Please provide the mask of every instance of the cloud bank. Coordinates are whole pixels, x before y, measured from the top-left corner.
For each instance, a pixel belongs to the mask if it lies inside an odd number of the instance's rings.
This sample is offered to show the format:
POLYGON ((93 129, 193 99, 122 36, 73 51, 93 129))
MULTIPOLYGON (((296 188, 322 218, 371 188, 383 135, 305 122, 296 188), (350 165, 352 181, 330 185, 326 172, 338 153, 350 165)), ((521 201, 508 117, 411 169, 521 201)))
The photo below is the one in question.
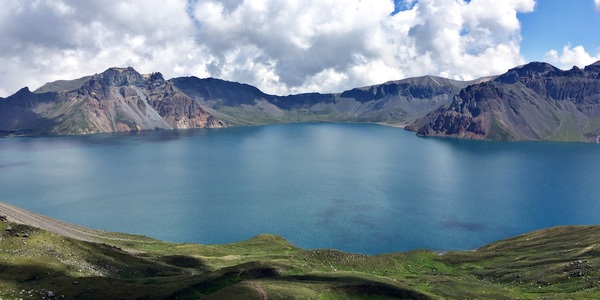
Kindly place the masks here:
MULTIPOLYGON (((545 58, 551 63, 555 64, 559 67, 566 69, 570 68, 574 66, 582 67, 593 63, 600 60, 600 49, 595 50, 597 51, 596 55, 592 55, 587 52, 583 46, 579 45, 572 47, 571 44, 566 44, 563 48, 561 52, 557 51, 556 49, 552 49, 545 54, 545 58)), ((594 0, 594 6, 596 11, 600 13, 600 0, 594 0)))
MULTIPOLYGON (((179 76, 215 77, 252 84, 269 93, 280 94, 304 92, 338 92, 345 89, 427 74, 444 76, 457 79, 469 79, 501 73, 514 66, 525 62, 520 53, 520 25, 516 14, 533 12, 536 0, 453 0, 407 0, 403 1, 379 0, 289 0, 132 0, 127 2, 114 0, 49 0, 27 1, 0 0, 0 27, 2 31, 0 42, 0 96, 6 96, 27 85, 34 89, 51 80, 75 78, 100 72, 111 66, 131 66, 144 73, 160 70, 167 78, 179 76)), ((585 50, 567 46, 560 55, 557 51, 547 54, 551 59, 572 63, 584 57, 585 50)))
POLYGON ((600 51, 594 56, 590 55, 584 48, 584 47, 580 45, 573 47, 569 44, 565 45, 560 53, 556 50, 551 50, 546 53, 546 58, 549 62, 553 63, 562 68, 565 69, 575 66, 582 67, 593 63, 600 60, 600 51))

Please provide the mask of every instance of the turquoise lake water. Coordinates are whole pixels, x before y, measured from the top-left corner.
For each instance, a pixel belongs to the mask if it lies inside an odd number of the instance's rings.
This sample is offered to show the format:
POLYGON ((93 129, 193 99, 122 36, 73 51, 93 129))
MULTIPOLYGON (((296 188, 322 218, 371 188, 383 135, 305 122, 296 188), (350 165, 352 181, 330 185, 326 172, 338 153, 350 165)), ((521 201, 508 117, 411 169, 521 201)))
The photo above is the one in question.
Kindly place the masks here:
POLYGON ((330 248, 369 254, 425 248, 440 251, 473 249, 496 240, 555 225, 600 223, 600 144, 533 142, 490 142, 418 137, 402 129, 368 124, 289 124, 268 126, 202 130, 141 132, 132 134, 105 134, 81 136, 0 139, 0 200, 52 217, 96 229, 142 234, 172 242, 223 243, 239 241, 263 233, 279 234, 298 246, 306 248, 330 248))

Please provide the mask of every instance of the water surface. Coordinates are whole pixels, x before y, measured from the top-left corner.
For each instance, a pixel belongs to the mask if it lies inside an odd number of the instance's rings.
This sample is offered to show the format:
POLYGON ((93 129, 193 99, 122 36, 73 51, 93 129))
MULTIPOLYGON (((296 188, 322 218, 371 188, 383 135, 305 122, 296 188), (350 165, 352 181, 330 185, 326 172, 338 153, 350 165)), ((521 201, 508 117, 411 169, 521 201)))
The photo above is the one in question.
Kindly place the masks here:
POLYGON ((600 144, 530 142, 506 143, 418 137, 401 129, 367 124, 290 124, 259 127, 146 132, 127 134, 0 139, 0 200, 59 219, 96 229, 142 234, 172 242, 219 243, 235 242, 263 233, 279 234, 298 246, 309 248, 331 248, 370 254, 425 248, 436 250, 460 250, 473 249, 495 240, 550 226, 573 224, 594 224, 600 222, 600 144))

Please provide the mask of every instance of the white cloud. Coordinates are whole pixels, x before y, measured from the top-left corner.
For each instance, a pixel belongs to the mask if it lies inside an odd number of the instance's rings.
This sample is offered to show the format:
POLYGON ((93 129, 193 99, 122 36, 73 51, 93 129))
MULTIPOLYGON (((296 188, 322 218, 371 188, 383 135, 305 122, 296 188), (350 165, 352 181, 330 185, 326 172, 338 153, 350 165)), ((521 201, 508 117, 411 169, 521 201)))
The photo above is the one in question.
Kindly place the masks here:
POLYGON ((594 56, 590 55, 584 48, 584 47, 580 45, 573 47, 570 45, 565 45, 563 48, 561 53, 555 50, 552 50, 546 53, 546 59, 553 64, 557 64, 557 66, 564 69, 568 69, 574 66, 583 67, 591 64, 595 62, 600 60, 600 51, 594 56))
MULTIPOLYGON (((27 85, 33 90, 46 82, 61 79, 72 79, 100 72, 112 66, 132 66, 143 72, 162 71, 171 75, 188 75, 193 72, 188 69, 180 73, 174 72, 178 65, 195 66, 202 63, 206 56, 201 45, 197 44, 194 38, 194 24, 186 12, 186 2, 177 0, 131 1, 90 1, 62 0, 18 1, 0 0, 1 5, 9 7, 9 13, 0 14, 0 26, 3 30, 0 42, 0 95, 6 96, 27 85)), ((198 68, 192 73, 203 74, 202 69, 198 68)))
POLYGON ((426 66, 427 73, 445 75, 458 79, 468 79, 503 72, 515 65, 522 63, 523 59, 520 55, 520 25, 517 18, 517 12, 529 12, 533 10, 535 1, 503 1, 481 0, 468 3, 460 1, 451 1, 421 0, 413 9, 416 13, 408 33, 409 43, 405 43, 410 49, 416 51, 414 58, 419 63, 408 70, 407 74, 413 76, 419 73, 419 65, 426 66), (410 48, 413 41, 415 49, 410 48))
POLYGON ((405 1, 400 12, 390 15, 396 8, 393 0, 292 0, 288 1, 272 0, 138 0, 125 2, 116 0, 54 0, 24 1, 1 0, 0 27, 2 31, 0 42, 0 95, 7 96, 27 84, 33 89, 50 80, 75 78, 102 71, 111 66, 132 66, 141 72, 161 71, 167 77, 190 75, 202 77, 210 76, 253 84, 267 92, 281 94, 318 91, 329 92, 427 74, 442 75, 458 79, 468 79, 499 73, 524 62, 520 54, 520 25, 516 14, 534 10, 535 0, 471 0, 415 0, 405 1))
POLYGON ((247 58, 245 48, 253 49, 254 61, 269 60, 271 64, 265 64, 278 78, 280 87, 289 91, 339 91, 346 88, 425 74, 445 74, 456 79, 468 79, 504 72, 509 68, 524 62, 520 54, 520 26, 516 12, 532 12, 536 3, 532 0, 509 0, 500 2, 488 0, 474 0, 470 2, 439 0, 421 0, 416 3, 405 3, 408 9, 391 16, 394 6, 393 1, 315 1, 292 1, 282 5, 280 1, 270 0, 259 1, 260 6, 241 1, 226 7, 221 1, 199 1, 194 11, 194 16, 202 25, 198 35, 216 57, 213 65, 216 76, 252 83, 259 82, 256 74, 241 71, 235 66, 239 56, 247 58))
POLYGON ((600 11, 600 0, 594 0, 595 5, 595 9, 598 11, 600 11))

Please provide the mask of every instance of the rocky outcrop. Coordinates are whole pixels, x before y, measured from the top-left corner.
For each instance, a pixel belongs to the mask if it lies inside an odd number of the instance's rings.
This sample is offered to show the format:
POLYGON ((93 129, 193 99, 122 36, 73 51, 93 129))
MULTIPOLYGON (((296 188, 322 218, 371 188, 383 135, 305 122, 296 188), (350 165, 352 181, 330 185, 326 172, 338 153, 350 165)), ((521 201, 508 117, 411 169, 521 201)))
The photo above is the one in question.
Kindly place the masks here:
MULTIPOLYGON (((148 95, 147 101, 150 105, 162 118, 171 128, 181 129, 190 128, 203 128, 207 127, 212 128, 224 127, 225 124, 204 110, 199 103, 175 88, 172 82, 166 82, 160 77, 163 83, 152 89, 148 95)), ((145 102, 137 97, 138 104, 145 102)))
POLYGON ((356 103, 360 103, 360 108, 351 112, 358 114, 358 121, 369 122, 376 122, 405 125, 410 123, 431 111, 443 105, 449 104, 454 96, 463 88, 476 81, 459 81, 433 76, 418 77, 384 83, 384 84, 361 88, 356 88, 342 93, 336 96, 340 102, 349 101, 356 103))
POLYGON ((474 81, 459 81, 432 76, 416 77, 329 94, 311 93, 283 96, 269 95, 250 85, 211 78, 183 77, 167 80, 159 73, 141 74, 132 68, 111 68, 101 73, 72 80, 62 80, 46 84, 32 93, 27 87, 7 98, 0 98, 0 135, 61 134, 74 134, 161 129, 174 129, 254 125, 295 122, 372 122, 401 125, 422 135, 494 140, 544 140, 600 142, 600 62, 584 67, 564 71, 546 63, 536 62, 514 68, 499 76, 479 79, 474 81))
POLYGON ((72 80, 62 80, 49 83, 32 92, 27 89, 5 99, 0 99, 0 114, 4 117, 0 124, 0 135, 21 134, 78 134, 156 129, 171 129, 252 125, 294 122, 373 122, 405 125, 444 104, 449 104, 455 94, 462 88, 474 82, 465 82, 430 76, 412 78, 330 94, 311 93, 283 96, 269 95, 250 85, 211 78, 183 77, 167 80, 159 73, 144 75, 130 67, 126 68, 111 68, 101 73, 72 80))
POLYGON ((465 82, 430 76, 421 77, 389 82, 383 84, 353 89, 340 93, 329 94, 311 93, 283 96, 265 94, 256 88, 248 85, 211 78, 201 79, 194 77, 172 78, 173 84, 180 90, 198 102, 213 114, 233 125, 258 125, 276 123, 317 121, 340 122, 375 122, 393 124, 406 124, 442 105, 450 103, 452 96, 462 88, 473 82, 465 82))
POLYGON ((597 142, 600 135, 600 71, 600 61, 583 69, 575 67, 570 70, 564 71, 546 63, 536 62, 515 68, 499 76, 495 80, 473 85, 461 90, 446 107, 433 111, 406 128, 415 131, 418 135, 429 136, 445 136, 463 138, 498 140, 541 140, 597 142))
POLYGON ((57 125, 55 120, 43 117, 43 111, 47 107, 52 107, 54 102, 59 101, 60 97, 58 93, 54 92, 50 92, 42 94, 37 94, 30 91, 26 86, 13 95, 4 99, 0 98, 0 136, 13 135, 47 134, 51 133, 53 128, 57 125))
POLYGON ((159 73, 143 75, 130 68, 111 68, 101 73, 71 81, 62 81, 50 83, 33 92, 26 88, 5 99, 0 99, 0 135, 56 134, 81 134, 105 132, 121 132, 158 129, 203 128, 223 127, 227 125, 206 111, 196 102, 176 88, 159 73))

